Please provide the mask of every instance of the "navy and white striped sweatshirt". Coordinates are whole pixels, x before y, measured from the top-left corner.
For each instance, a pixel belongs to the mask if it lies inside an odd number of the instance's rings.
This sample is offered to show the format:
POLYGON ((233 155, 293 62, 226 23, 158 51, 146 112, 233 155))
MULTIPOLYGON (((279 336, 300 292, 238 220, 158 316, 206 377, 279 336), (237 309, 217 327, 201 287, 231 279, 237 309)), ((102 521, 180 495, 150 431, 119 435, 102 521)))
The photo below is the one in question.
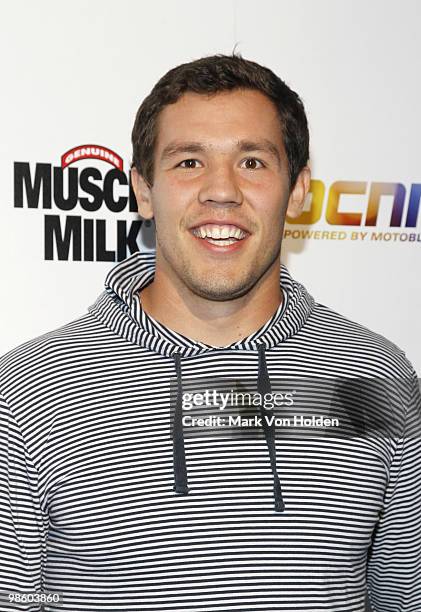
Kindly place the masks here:
MULTIPOLYGON (((154 279, 155 255, 135 253, 109 271, 104 291, 85 314, 59 328, 17 346, 0 359, 0 591, 60 591, 64 597, 61 608, 49 603, 45 610, 94 611, 272 612, 363 612, 367 587, 374 612, 421 612, 421 436, 405 434, 420 427, 421 400, 415 371, 402 350, 386 339, 315 301, 302 284, 293 279, 284 264, 279 269, 284 302, 266 324, 248 337, 220 349, 195 341, 165 327, 142 310, 138 292, 154 279), (307 376, 315 379, 385 379, 396 381, 400 402, 389 417, 400 425, 399 436, 280 436, 268 426, 261 437, 185 435, 180 398, 187 381, 243 377, 255 380, 260 391, 268 390, 275 379, 307 376), (170 390, 175 383, 176 401, 170 390)), ((27 610, 39 610, 38 605, 28 605, 27 610)))

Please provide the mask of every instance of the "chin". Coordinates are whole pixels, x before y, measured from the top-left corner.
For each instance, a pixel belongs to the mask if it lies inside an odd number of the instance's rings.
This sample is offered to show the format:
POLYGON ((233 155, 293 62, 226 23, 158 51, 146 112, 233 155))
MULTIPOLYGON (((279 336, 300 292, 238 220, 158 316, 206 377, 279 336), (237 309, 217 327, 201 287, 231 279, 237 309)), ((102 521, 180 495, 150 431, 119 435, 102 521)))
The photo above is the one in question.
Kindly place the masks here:
POLYGON ((217 279, 212 279, 211 277, 203 278, 194 278, 190 277, 185 279, 186 284, 192 292, 201 297, 213 301, 226 301, 238 298, 246 294, 251 289, 254 284, 254 279, 248 279, 248 282, 246 281, 239 283, 238 279, 221 279, 220 275, 217 279))

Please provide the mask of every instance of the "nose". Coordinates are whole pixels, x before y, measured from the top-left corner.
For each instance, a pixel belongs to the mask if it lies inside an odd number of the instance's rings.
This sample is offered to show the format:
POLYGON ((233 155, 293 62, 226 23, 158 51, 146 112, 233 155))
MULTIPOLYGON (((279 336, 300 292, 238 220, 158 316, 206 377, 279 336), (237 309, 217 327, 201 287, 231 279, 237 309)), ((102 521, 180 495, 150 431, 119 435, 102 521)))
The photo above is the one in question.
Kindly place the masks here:
POLYGON ((199 202, 205 204, 218 204, 230 207, 238 206, 242 203, 243 197, 242 193, 238 185, 238 180, 235 174, 235 170, 227 163, 220 163, 207 168, 199 193, 199 202))

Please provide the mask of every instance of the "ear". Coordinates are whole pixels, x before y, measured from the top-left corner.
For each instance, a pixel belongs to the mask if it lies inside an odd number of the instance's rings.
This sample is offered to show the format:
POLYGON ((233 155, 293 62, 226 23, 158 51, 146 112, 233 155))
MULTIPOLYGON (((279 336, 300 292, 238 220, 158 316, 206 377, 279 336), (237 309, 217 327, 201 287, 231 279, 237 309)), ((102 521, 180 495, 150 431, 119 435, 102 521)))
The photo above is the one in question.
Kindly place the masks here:
POLYGON ((139 173, 134 166, 131 170, 131 181, 133 190, 136 197, 139 215, 145 219, 151 219, 154 217, 151 199, 151 190, 144 178, 139 173))
POLYGON ((295 184, 289 196, 286 215, 291 218, 298 218, 302 213, 307 195, 310 189, 311 175, 310 168, 306 166, 300 171, 295 184))

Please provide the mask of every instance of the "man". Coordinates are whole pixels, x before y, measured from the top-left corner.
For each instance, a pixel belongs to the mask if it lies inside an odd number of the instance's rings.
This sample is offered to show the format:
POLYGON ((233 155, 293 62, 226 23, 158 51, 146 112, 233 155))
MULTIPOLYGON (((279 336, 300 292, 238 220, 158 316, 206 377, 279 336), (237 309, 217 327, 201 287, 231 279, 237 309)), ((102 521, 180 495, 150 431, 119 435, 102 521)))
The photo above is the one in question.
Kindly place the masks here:
MULTIPOLYGON (((61 594, 62 602, 47 604, 45 610, 218 611, 363 611, 368 585, 372 608, 379 612, 414 612, 421 609, 421 446, 419 436, 407 435, 419 424, 420 398, 416 375, 402 350, 381 336, 321 305, 294 279, 279 258, 285 216, 299 217, 310 185, 307 120, 300 98, 270 70, 238 56, 217 55, 181 65, 166 73, 141 105, 134 124, 132 181, 142 218, 155 220, 156 255, 136 253, 114 267, 107 276, 105 291, 81 318, 12 349, 1 361, 2 416, 0 589, 61 594), (398 423, 398 435, 332 435, 283 435, 269 423, 265 406, 259 406, 261 418, 249 435, 215 425, 210 434, 203 425, 190 433, 185 400, 188 389, 204 392, 187 394, 201 408, 210 380, 216 390, 225 381, 254 382, 262 399, 287 377, 327 388, 329 381, 393 381, 389 390, 361 395, 347 415, 355 425, 360 407, 366 403, 365 420, 382 413, 381 423, 398 423)), ((315 396, 307 394, 304 401, 317 413, 315 396)))

